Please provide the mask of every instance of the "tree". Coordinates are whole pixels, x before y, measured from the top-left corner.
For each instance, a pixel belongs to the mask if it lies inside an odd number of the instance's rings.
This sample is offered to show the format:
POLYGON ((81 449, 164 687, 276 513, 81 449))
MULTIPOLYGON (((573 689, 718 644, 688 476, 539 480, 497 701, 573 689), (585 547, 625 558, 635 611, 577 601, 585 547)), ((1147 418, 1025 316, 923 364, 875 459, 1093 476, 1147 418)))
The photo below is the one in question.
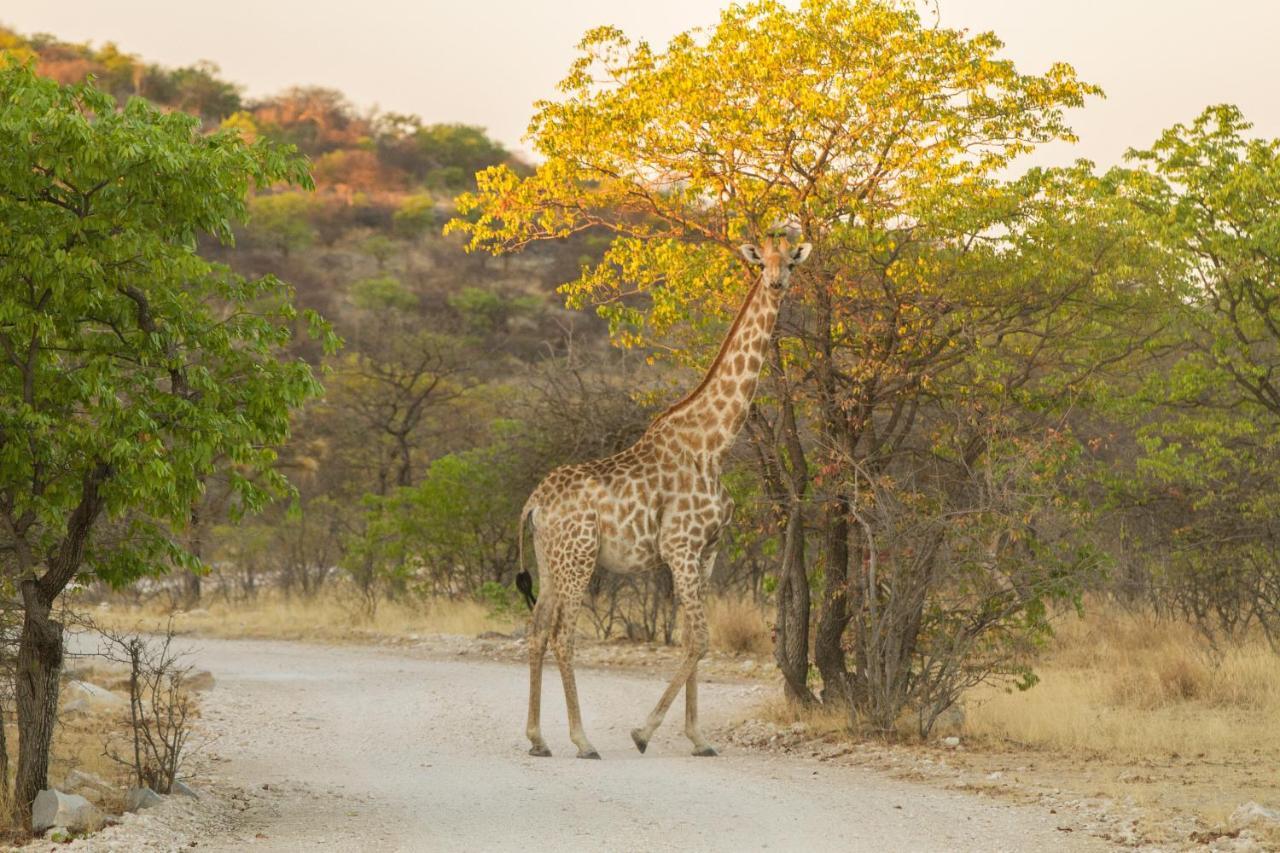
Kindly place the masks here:
POLYGON ((1280 441, 1280 141, 1248 138, 1249 125, 1237 107, 1220 105, 1208 108, 1191 123, 1172 126, 1148 149, 1131 152, 1135 171, 1116 170, 1127 183, 1131 220, 1152 235, 1163 256, 1162 292, 1171 354, 1130 401, 1143 453, 1138 465, 1139 479, 1116 484, 1122 500, 1144 519, 1146 546, 1159 549, 1161 587, 1169 591, 1175 605, 1206 630, 1238 634, 1259 624, 1276 648, 1280 646, 1280 467, 1276 462, 1280 441))
MULTIPOLYGON (((23 620, 15 683, 20 744, 14 805, 25 823, 35 794, 47 785, 47 766, 63 652, 62 627, 52 614, 59 595, 78 576, 117 585, 173 567, 199 568, 182 546, 182 533, 206 476, 218 467, 226 472, 236 511, 252 512, 289 487, 273 466, 276 447, 288 437, 290 411, 321 391, 307 364, 281 357, 297 321, 290 290, 271 275, 250 281, 196 254, 196 239, 202 232, 228 242, 232 221, 244 219, 249 187, 285 183, 310 186, 304 162, 288 150, 262 142, 249 145, 235 131, 200 135, 198 119, 181 113, 165 113, 136 98, 119 111, 113 99, 88 84, 62 86, 37 76, 29 66, 0 68, 0 221, 0 472, 0 560, 5 584, 22 598, 23 620)), ((331 349, 335 342, 320 318, 308 316, 310 327, 331 349)))
MULTIPOLYGON (((755 459, 780 542, 776 656, 790 697, 809 702, 810 567, 822 585, 822 617, 814 646, 830 698, 860 700, 846 669, 844 641, 853 616, 870 605, 856 590, 892 596, 893 588, 865 584, 870 542, 857 522, 856 482, 903 478, 910 455, 939 452, 927 420, 983 411, 980 391, 996 388, 1000 408, 1016 403, 1029 413, 1063 402, 1132 344, 1128 335, 1109 342, 1120 300, 1107 301, 1103 285, 1129 246, 1104 219, 1084 231, 1082 257, 1047 251, 1069 222, 1071 202, 1098 194, 1086 170, 1033 174, 1018 182, 1001 179, 1019 155, 1046 141, 1072 138, 1062 113, 1098 91, 1061 63, 1036 77, 999 58, 997 37, 924 26, 911 4, 876 0, 803 1, 796 11, 766 0, 728 9, 710 33, 678 35, 662 52, 606 26, 588 32, 557 100, 540 101, 529 135, 545 161, 527 178, 502 165, 477 175, 477 191, 458 198, 459 216, 447 228, 467 234, 470 248, 502 252, 595 229, 614 235, 606 257, 563 288, 574 305, 597 304, 621 346, 660 343, 660 352, 685 363, 702 361, 716 351, 711 341, 748 286, 731 247, 787 221, 815 242, 815 261, 792 282, 798 315, 784 319, 749 430, 755 459), (1051 357, 1070 367, 1055 384, 1041 382, 1051 357), (1071 356, 1073 342, 1091 341, 1083 356, 1071 356)), ((912 616, 894 627, 904 667, 920 671, 921 621, 912 616)), ((1053 421, 1045 417, 1010 420, 1049 443, 1053 421)), ((936 574, 918 603, 919 613, 944 603, 936 574)), ((971 468, 994 446, 976 431, 970 431, 971 468)), ((865 655, 882 653, 864 645, 852 653, 860 674, 877 670, 865 655)), ((1017 621, 1040 600, 1031 596, 1010 618, 1017 621)), ((1099 217, 1110 210, 1102 200, 1090 200, 1099 217)), ((1127 298, 1132 291, 1123 280, 1114 290, 1127 298)))
POLYGON ((351 542, 346 557, 346 565, 369 599, 377 595, 379 579, 403 586, 413 579, 429 594, 453 596, 476 593, 485 582, 507 583, 515 562, 515 541, 509 518, 518 512, 524 496, 519 492, 521 465, 509 439, 518 425, 502 422, 494 423, 495 441, 490 445, 439 457, 430 464, 421 482, 398 487, 386 495, 365 495, 366 524, 362 534, 351 542))
POLYGON ((289 191, 254 196, 250 204, 249 231, 251 238, 279 251, 283 256, 288 257, 291 252, 308 248, 316 240, 316 231, 309 219, 314 206, 311 198, 299 192, 289 191))
POLYGON ((407 239, 417 239, 437 225, 434 201, 428 192, 420 192, 405 197, 400 203, 393 215, 393 223, 397 234, 407 239))

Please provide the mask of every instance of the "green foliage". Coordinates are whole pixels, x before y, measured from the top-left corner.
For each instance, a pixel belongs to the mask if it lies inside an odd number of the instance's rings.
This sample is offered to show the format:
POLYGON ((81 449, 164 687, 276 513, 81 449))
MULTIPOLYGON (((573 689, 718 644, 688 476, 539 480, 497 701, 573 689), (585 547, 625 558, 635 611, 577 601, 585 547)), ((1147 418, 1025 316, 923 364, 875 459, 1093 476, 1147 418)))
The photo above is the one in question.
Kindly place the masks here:
POLYGON ((1208 630, 1237 633, 1259 623, 1280 648, 1280 525, 1280 379, 1280 141, 1248 138, 1249 125, 1235 106, 1211 106, 1189 124, 1178 124, 1164 132, 1151 148, 1130 153, 1138 169, 1116 173, 1123 180, 1133 223, 1148 232, 1161 252, 1165 356, 1124 406, 1143 452, 1137 466, 1138 479, 1116 478, 1117 504, 1142 507, 1137 513, 1161 559, 1154 571, 1179 606, 1208 630))
MULTIPOLYGON (((192 564, 177 539, 211 471, 222 471, 229 480, 236 512, 255 511, 290 487, 274 466, 277 448, 289 436, 289 413, 321 390, 308 364, 281 357, 298 319, 289 288, 272 276, 248 280, 196 254, 196 238, 203 233, 229 241, 232 223, 245 217, 248 190, 281 182, 309 187, 306 165, 290 151, 264 143, 249 144, 232 131, 201 135, 197 118, 159 110, 136 98, 118 111, 112 98, 87 84, 60 86, 25 67, 0 68, 0 207, 0 425, 0 561, 9 577, 28 575, 87 529, 84 560, 96 576, 117 585, 175 563, 192 564)), ((328 347, 335 342, 321 320, 307 318, 328 347)))
POLYGON ((390 276, 381 276, 358 281, 351 286, 351 296, 354 303, 362 309, 373 311, 404 311, 417 307, 418 297, 407 289, 397 278, 390 276))
POLYGON ((430 187, 457 189, 472 184, 475 173, 505 161, 508 155, 502 145, 490 139, 482 128, 458 124, 435 124, 418 129, 412 137, 426 169, 423 176, 430 187))
POLYGON ((420 484, 397 489, 386 497, 366 496, 366 530, 349 550, 346 563, 350 567, 372 564, 382 578, 412 580, 425 591, 452 595, 478 592, 486 580, 501 582, 514 564, 514 522, 524 498, 512 485, 521 480, 519 464, 512 445, 517 424, 501 422, 494 424, 495 443, 440 457, 432 462, 420 484))
POLYGON ((487 606, 491 615, 498 617, 508 617, 519 612, 520 608, 524 607, 523 600, 513 585, 504 584, 493 581, 485 581, 476 592, 476 597, 487 606))
POLYGON ((311 198, 301 192, 279 192, 254 196, 250 204, 249 231, 251 238, 279 251, 286 256, 292 252, 302 250, 312 245, 316 238, 316 231, 308 221, 313 205, 311 198))
POLYGON ((491 290, 475 287, 465 287, 448 297, 448 305, 460 315, 466 332, 473 335, 485 336, 502 330, 509 318, 518 314, 530 312, 538 307, 540 303, 536 298, 524 297, 509 299, 491 290))
POLYGON ((404 197, 393 215, 393 222, 397 233, 404 237, 411 239, 419 237, 431 230, 436 225, 436 216, 434 199, 429 193, 424 192, 404 197))

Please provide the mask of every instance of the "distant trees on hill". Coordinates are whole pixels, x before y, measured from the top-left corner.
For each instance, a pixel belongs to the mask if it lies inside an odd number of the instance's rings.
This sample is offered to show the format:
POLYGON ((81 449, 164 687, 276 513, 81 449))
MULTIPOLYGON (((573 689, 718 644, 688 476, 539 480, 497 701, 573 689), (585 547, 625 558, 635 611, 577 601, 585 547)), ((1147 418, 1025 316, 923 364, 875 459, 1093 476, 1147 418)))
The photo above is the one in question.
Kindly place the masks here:
POLYGON ((80 82, 92 74, 98 88, 122 102, 137 95, 158 105, 198 115, 208 130, 221 125, 234 126, 250 137, 263 136, 275 142, 292 144, 316 163, 317 189, 356 193, 408 192, 422 187, 455 190, 472 185, 475 172, 501 163, 518 166, 503 146, 477 127, 450 123, 425 124, 419 116, 359 111, 337 90, 311 86, 295 86, 269 98, 246 100, 239 86, 221 78, 219 66, 206 60, 175 69, 149 63, 109 42, 100 47, 63 41, 45 33, 27 37, 0 26, 0 52, 18 61, 33 61, 38 74, 64 84, 80 82))

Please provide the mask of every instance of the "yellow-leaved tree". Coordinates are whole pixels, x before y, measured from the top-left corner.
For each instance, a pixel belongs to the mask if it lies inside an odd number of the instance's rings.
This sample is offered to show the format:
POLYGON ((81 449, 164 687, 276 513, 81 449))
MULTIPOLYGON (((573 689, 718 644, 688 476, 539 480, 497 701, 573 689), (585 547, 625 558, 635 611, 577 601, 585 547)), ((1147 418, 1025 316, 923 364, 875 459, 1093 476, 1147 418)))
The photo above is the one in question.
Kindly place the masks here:
MULTIPOLYGON (((805 0, 796 8, 767 0, 728 8, 713 28, 678 35, 662 51, 606 26, 588 32, 556 98, 538 102, 528 135, 543 162, 523 178, 503 165, 479 173, 477 191, 462 195, 449 229, 466 235, 470 249, 499 253, 592 229, 613 234, 605 258, 562 287, 571 305, 596 305, 621 346, 654 346, 654 353, 696 366, 711 359, 716 337, 751 282, 733 247, 785 222, 815 243, 813 260, 796 274, 748 436, 766 501, 754 510, 779 536, 776 657, 790 697, 809 702, 810 581, 824 589, 815 653, 824 681, 823 699, 847 702, 885 728, 908 706, 927 729, 963 686, 994 673, 1015 674, 1018 644, 1044 630, 1042 600, 1071 590, 1060 578, 1088 566, 1027 559, 1023 545, 982 549, 1006 533, 1047 508, 1013 483, 1041 479, 1073 456, 1053 413, 1130 340, 1104 333, 1115 294, 1135 291, 1117 283, 1118 258, 1132 247, 1113 226, 1109 189, 1084 166, 1008 179, 1015 158, 1045 142, 1072 138, 1063 113, 1099 92, 1062 63, 1031 76, 1000 57, 998 38, 933 26, 908 3, 885 0, 805 0), (962 666, 932 662, 943 638, 962 666)), ((1038 544, 1041 557, 1061 543, 1038 544)))

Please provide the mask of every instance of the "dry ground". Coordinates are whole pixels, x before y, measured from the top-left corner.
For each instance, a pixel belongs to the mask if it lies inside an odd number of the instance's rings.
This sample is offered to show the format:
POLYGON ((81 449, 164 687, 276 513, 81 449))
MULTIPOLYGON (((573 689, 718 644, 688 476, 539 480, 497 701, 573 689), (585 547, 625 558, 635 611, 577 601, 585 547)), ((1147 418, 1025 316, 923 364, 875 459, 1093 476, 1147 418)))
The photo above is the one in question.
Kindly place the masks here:
MULTIPOLYGON (((1036 666, 1042 683, 1024 694, 985 686, 965 696, 962 726, 936 733, 961 737, 962 747, 950 751, 935 744, 861 744, 841 717, 802 715, 766 699, 739 710, 737 726, 727 730, 741 745, 869 764, 908 778, 919 778, 1017 802, 1061 804, 1098 814, 1097 833, 1123 842, 1178 846, 1236 837, 1228 818, 1239 805, 1252 801, 1280 808, 1280 659, 1261 641, 1214 650, 1187 626, 1105 608, 1093 608, 1085 620, 1072 615, 1059 620, 1058 635, 1036 666)), ((526 655, 513 620, 494 619, 479 605, 438 606, 422 612, 384 607, 375 621, 362 620, 339 602, 285 605, 268 601, 253 609, 212 607, 177 616, 178 629, 206 636, 286 637, 418 647, 435 653, 520 663, 526 655)), ((773 696, 774 675, 764 614, 749 605, 723 602, 716 611, 715 648, 703 672, 716 679, 769 685, 759 696, 773 696)), ((582 667, 651 670, 657 678, 675 668, 679 650, 660 646, 583 641, 578 644, 582 667)), ((157 619, 156 615, 110 608, 98 614, 118 624, 157 619)))
MULTIPOLYGON (((568 739, 563 702, 554 669, 548 673, 545 730, 553 758, 531 758, 522 732, 527 682, 524 666, 441 650, 428 643, 396 648, 269 641, 192 640, 195 664, 213 671, 217 682, 205 697, 203 726, 215 739, 205 751, 199 786, 220 793, 223 821, 187 802, 156 810, 149 823, 124 824, 72 849, 93 851, 176 850, 195 840, 200 850, 507 850, 730 851, 753 850, 935 851, 1102 850, 1110 846, 1068 817, 1034 804, 1022 805, 892 778, 866 767, 842 766, 724 743, 719 759, 691 758, 676 710, 641 757, 627 735, 662 689, 652 674, 584 669, 579 677, 587 725, 604 761, 578 761, 568 739)), ((713 680, 700 691, 706 721, 724 733, 736 712, 769 690, 763 684, 713 680)))

